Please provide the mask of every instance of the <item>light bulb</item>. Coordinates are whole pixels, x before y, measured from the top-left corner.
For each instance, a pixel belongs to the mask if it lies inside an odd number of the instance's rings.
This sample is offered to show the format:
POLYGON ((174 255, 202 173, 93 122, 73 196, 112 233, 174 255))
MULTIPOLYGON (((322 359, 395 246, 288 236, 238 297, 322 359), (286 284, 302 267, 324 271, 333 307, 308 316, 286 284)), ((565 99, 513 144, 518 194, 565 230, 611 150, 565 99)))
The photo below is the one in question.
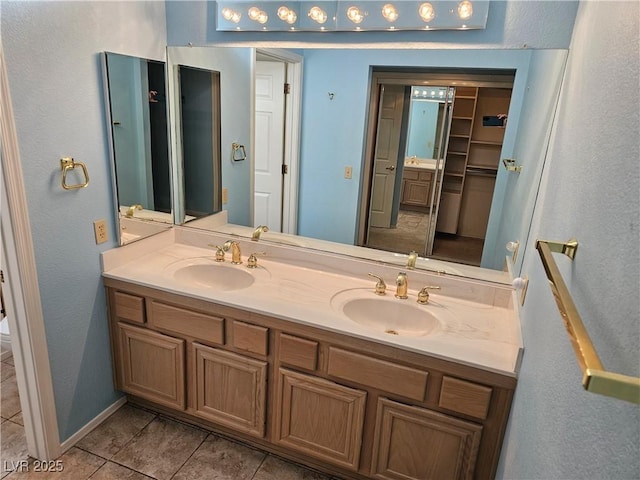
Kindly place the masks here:
POLYGON ((277 13, 278 17, 282 20, 289 24, 291 24, 295 23, 297 19, 297 15, 295 11, 285 6, 281 6, 278 10, 277 13))
POLYGON ((266 12, 262 11, 260 11, 256 20, 257 22, 261 24, 265 24, 268 20, 268 16, 266 12))
POLYGON ((226 7, 222 9, 222 15, 226 20, 235 21, 233 20, 236 16, 238 18, 238 22, 241 15, 241 14, 228 7, 226 7))
POLYGON ((382 9, 382 14, 385 19, 390 22, 392 22, 396 21, 398 17, 398 13, 397 10, 394 5, 390 4, 385 4, 382 9))
POLYGON ((254 6, 254 7, 249 8, 248 13, 249 18, 254 21, 257 21, 259 17, 261 12, 259 8, 254 6))
POLYGON ((237 12, 234 11, 230 20, 234 23, 239 23, 241 18, 241 13, 237 12))
POLYGON ((420 16, 425 22, 429 22, 435 18, 435 11, 433 5, 430 3, 425 3, 421 4, 418 11, 420 16))
POLYGON ((347 12, 347 16, 349 20, 353 23, 358 24, 362 22, 364 18, 363 14, 358 7, 353 6, 348 8, 347 12))
POLYGON ((464 20, 470 18, 473 14, 473 7, 471 1, 467 0, 463 0, 463 1, 459 3, 457 10, 459 18, 464 20))
POLYGON ((308 16, 314 21, 320 24, 324 24, 327 20, 327 14, 324 10, 317 6, 313 6, 309 11, 308 16))

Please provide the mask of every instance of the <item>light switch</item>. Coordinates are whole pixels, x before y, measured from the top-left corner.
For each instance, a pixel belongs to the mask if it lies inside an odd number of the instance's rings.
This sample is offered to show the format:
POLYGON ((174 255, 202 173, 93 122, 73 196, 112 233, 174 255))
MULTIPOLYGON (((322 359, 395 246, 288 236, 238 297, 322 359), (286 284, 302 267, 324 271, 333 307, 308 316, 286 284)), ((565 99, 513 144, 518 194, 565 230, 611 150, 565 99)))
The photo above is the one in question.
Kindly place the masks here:
POLYGON ((352 177, 352 167, 350 166, 345 166, 344 173, 344 178, 347 179, 351 179, 352 177))

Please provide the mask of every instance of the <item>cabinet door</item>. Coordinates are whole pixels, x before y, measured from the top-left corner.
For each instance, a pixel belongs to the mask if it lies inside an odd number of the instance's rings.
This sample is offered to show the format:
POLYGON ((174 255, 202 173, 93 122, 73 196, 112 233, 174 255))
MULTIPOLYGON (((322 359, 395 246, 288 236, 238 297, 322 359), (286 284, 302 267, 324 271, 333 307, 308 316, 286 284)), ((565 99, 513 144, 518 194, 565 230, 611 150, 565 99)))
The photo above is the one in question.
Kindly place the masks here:
POLYGON ((472 479, 482 431, 481 426, 422 408, 409 406, 381 398, 378 404, 372 464, 372 474, 374 478, 395 480, 420 479, 445 479, 472 479))
POLYGON ((201 417, 258 437, 263 437, 265 432, 265 420, 267 363, 236 354, 194 343, 194 357, 196 377, 196 414, 201 417))
POLYGON ((118 323, 120 347, 120 358, 121 377, 123 382, 122 389, 127 392, 163 405, 185 410, 184 353, 184 341, 146 329, 133 326, 122 323, 118 323))
POLYGON ((426 207, 430 206, 429 199, 430 201, 431 182, 413 181, 406 181, 403 192, 403 197, 402 201, 407 204, 426 207))
POLYGON ((366 392, 347 387, 322 379, 280 368, 279 388, 276 408, 275 435, 275 442, 302 453, 351 470, 358 470, 359 463, 366 396, 366 392))

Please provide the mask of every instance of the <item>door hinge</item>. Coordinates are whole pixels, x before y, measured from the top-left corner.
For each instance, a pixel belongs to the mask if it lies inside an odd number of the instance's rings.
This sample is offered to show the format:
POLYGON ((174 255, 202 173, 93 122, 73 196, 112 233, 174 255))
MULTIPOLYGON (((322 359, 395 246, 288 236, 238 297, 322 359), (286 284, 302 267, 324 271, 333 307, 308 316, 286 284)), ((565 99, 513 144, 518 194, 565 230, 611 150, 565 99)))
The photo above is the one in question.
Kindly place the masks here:
POLYGON ((3 271, 1 269, 0 272, 0 283, 4 283, 5 282, 4 275, 3 271))
POLYGON ((288 165, 284 164, 282 164, 281 172, 283 175, 288 174, 288 165))
POLYGON ((284 86, 284 94, 290 94, 291 89, 291 85, 289 83, 285 83, 284 86))

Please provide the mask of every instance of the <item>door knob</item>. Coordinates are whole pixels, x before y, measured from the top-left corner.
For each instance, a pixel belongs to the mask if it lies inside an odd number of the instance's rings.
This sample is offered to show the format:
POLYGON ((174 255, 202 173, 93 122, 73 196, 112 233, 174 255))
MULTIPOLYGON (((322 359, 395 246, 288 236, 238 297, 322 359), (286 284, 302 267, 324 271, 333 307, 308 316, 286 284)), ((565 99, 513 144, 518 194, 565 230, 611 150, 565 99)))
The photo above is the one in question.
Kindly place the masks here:
POLYGON ((396 168, 396 166, 392 165, 388 167, 385 168, 390 171, 394 171, 396 168))

